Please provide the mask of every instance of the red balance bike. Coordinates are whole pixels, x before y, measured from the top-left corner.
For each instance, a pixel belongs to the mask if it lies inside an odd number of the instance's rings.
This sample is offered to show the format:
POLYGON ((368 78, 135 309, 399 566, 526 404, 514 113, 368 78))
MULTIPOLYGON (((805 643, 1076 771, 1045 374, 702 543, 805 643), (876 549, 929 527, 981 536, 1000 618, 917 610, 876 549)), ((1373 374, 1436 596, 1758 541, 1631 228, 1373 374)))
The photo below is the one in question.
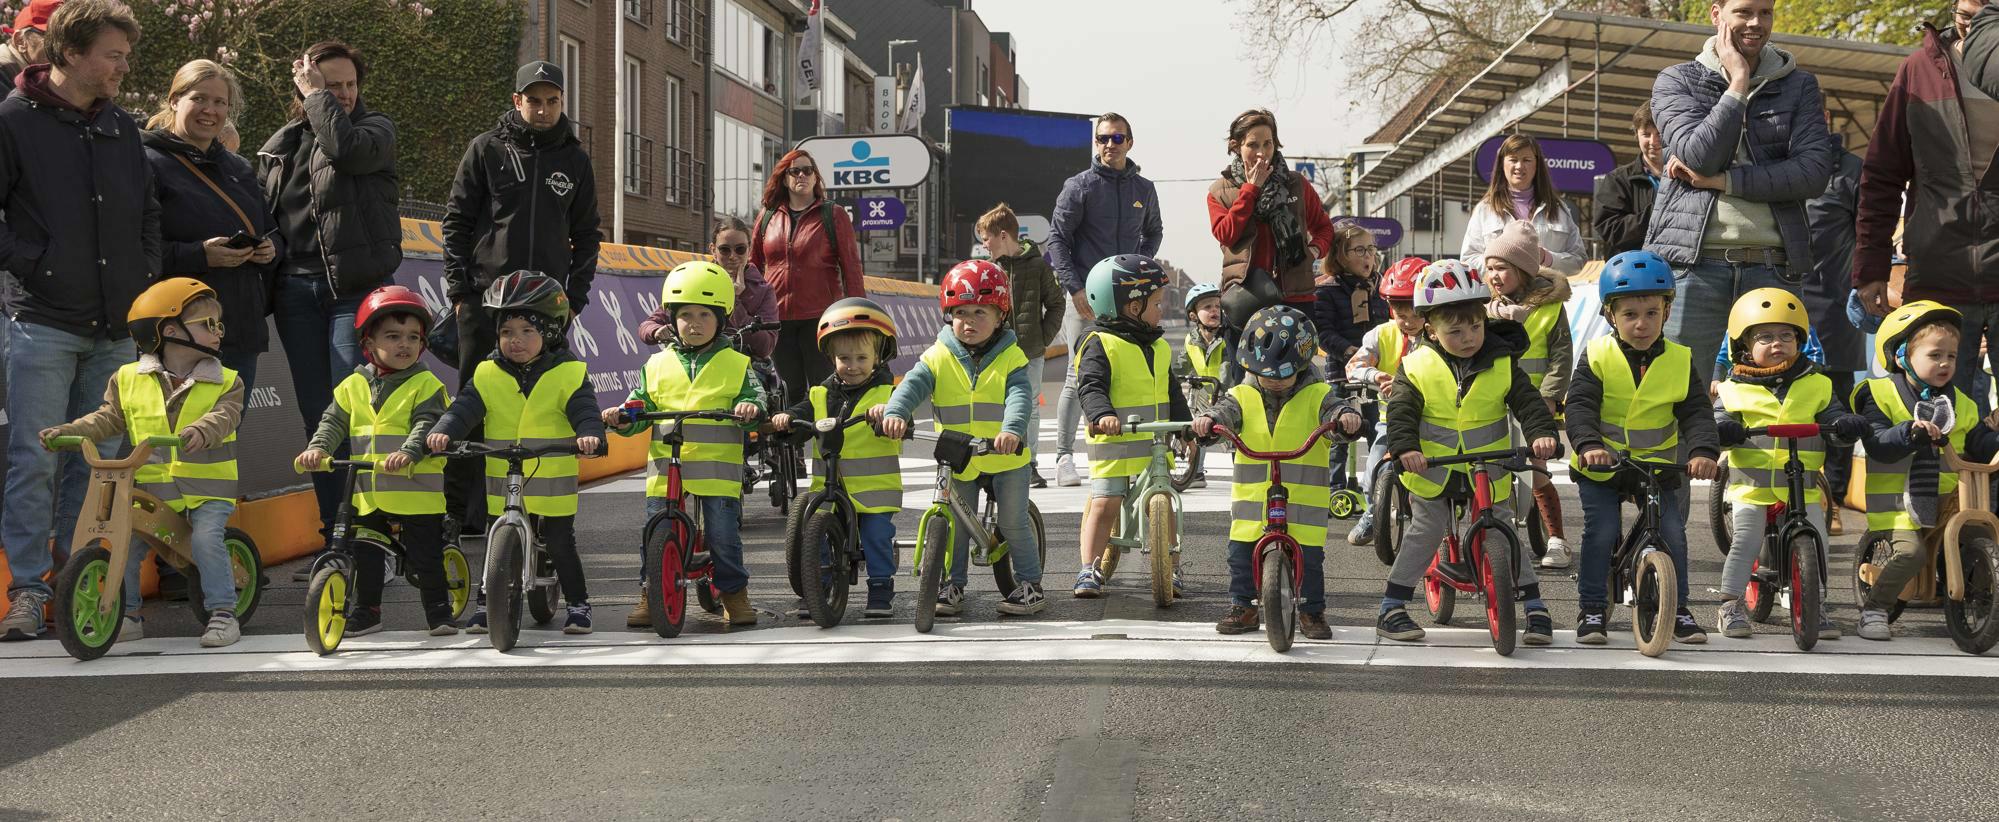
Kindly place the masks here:
MULTIPOLYGON (((1448 532, 1441 550, 1432 560, 1423 581, 1426 603, 1437 625, 1450 625, 1458 592, 1482 596, 1495 650, 1502 656, 1511 654, 1516 644, 1516 570, 1529 567, 1519 540, 1512 527, 1512 512, 1494 507, 1492 470, 1524 475, 1532 470, 1533 451, 1526 447, 1432 458, 1427 461, 1431 468, 1465 464, 1472 467, 1469 499, 1454 483, 1447 483, 1445 494, 1452 501, 1454 522, 1471 518, 1462 535, 1448 532)), ((1399 461, 1394 463, 1396 473, 1402 472, 1399 461)), ((1561 457, 1559 449, 1552 459, 1561 457)))
POLYGON ((1824 538, 1809 520, 1802 504, 1808 477, 1799 453, 1799 441, 1820 438, 1822 429, 1817 423, 1797 423, 1745 429, 1744 435, 1784 441, 1787 448, 1785 500, 1767 507, 1763 544, 1744 595, 1744 603, 1755 621, 1766 622, 1774 606, 1781 602, 1789 608, 1793 639, 1798 649, 1810 651, 1819 639, 1825 581, 1826 549, 1824 538))
POLYGON ((1251 449, 1232 431, 1219 424, 1212 428, 1213 436, 1228 440, 1240 456, 1269 462, 1270 480, 1265 528, 1252 550, 1252 578, 1259 581, 1259 599, 1264 611, 1265 634, 1273 650, 1284 652, 1292 646, 1296 631, 1300 581, 1304 575, 1302 546, 1288 532, 1288 492, 1281 479, 1283 460, 1296 460, 1312 449, 1321 438, 1332 434, 1338 428, 1332 421, 1318 427, 1299 448, 1289 451, 1262 452, 1251 449))
POLYGON ((688 439, 683 421, 696 420, 735 423, 739 422, 730 412, 716 411, 677 412, 646 412, 636 400, 621 408, 620 419, 626 425, 641 421, 661 423, 659 436, 669 451, 666 472, 665 508, 650 517, 642 534, 644 586, 652 592, 646 601, 654 630, 661 638, 676 638, 684 626, 687 588, 695 589, 700 606, 709 613, 720 613, 720 593, 712 586, 713 562, 695 514, 687 508, 682 479, 681 451, 688 439))

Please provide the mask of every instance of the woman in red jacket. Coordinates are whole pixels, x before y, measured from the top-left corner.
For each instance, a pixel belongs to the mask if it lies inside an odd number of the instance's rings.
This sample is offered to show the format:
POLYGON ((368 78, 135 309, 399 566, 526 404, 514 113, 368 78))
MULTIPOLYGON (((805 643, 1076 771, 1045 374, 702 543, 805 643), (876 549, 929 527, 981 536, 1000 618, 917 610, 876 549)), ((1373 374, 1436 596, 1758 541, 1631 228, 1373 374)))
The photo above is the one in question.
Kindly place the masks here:
POLYGON ((846 211, 827 200, 816 160, 804 151, 794 150, 783 156, 766 185, 751 245, 750 262, 760 270, 776 296, 780 326, 774 360, 787 391, 786 405, 797 403, 811 387, 831 376, 830 365, 816 347, 816 321, 829 304, 845 297, 864 295, 863 277, 854 229, 846 211))
MULTIPOLYGON (((1283 159, 1274 115, 1261 108, 1240 113, 1230 126, 1226 147, 1233 161, 1210 187, 1207 200, 1212 232, 1224 251, 1221 284, 1225 306, 1238 301, 1230 293, 1240 288, 1252 269, 1273 278, 1283 301, 1311 316, 1315 295, 1315 263, 1329 253, 1335 232, 1314 188, 1303 177, 1288 169, 1283 159)), ((1232 382, 1241 376, 1234 363, 1235 340, 1247 311, 1229 320, 1228 379, 1232 382)))

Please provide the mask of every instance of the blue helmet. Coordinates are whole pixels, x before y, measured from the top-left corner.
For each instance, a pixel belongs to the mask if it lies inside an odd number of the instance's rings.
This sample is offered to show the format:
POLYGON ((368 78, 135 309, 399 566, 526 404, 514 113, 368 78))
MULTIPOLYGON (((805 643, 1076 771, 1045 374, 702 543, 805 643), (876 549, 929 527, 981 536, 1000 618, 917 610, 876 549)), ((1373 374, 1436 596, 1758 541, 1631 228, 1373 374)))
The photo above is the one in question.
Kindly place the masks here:
POLYGON ((1655 253, 1640 250, 1623 252, 1612 257, 1607 261, 1599 277, 1598 286, 1600 301, 1606 306, 1615 297, 1662 294, 1670 295, 1675 292, 1673 271, 1669 263, 1655 253))
POLYGON ((1317 350, 1316 330, 1311 320, 1298 310, 1283 304, 1258 310, 1248 319, 1237 347, 1236 361, 1249 375, 1277 379, 1299 375, 1307 370, 1317 350))
POLYGON ((1131 301, 1142 300, 1166 287, 1168 279, 1162 267, 1151 257, 1135 254, 1121 254, 1103 259, 1094 265, 1086 279, 1087 300, 1093 314, 1106 317, 1117 317, 1121 306, 1131 301))
POLYGON ((1184 300, 1184 310, 1191 314, 1200 300, 1208 296, 1219 296, 1220 290, 1216 285, 1208 283, 1198 283, 1193 285, 1187 290, 1184 300))

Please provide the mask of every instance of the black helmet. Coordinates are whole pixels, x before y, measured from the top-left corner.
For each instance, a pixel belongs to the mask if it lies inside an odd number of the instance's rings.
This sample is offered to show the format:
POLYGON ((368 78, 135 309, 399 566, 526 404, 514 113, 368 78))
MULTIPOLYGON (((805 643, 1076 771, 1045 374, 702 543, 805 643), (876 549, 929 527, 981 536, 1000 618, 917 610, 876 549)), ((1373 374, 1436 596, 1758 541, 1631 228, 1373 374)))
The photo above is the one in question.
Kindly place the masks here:
POLYGON ((1237 362, 1249 375, 1277 379, 1295 376, 1308 371, 1317 347, 1316 332, 1312 321, 1298 310, 1284 305, 1261 308, 1253 314, 1245 326, 1237 348, 1237 362))
POLYGON ((518 270, 491 282, 483 297, 482 305, 498 317, 517 312, 530 312, 547 318, 559 327, 565 327, 571 318, 572 312, 567 296, 560 283, 546 275, 536 271, 518 270))

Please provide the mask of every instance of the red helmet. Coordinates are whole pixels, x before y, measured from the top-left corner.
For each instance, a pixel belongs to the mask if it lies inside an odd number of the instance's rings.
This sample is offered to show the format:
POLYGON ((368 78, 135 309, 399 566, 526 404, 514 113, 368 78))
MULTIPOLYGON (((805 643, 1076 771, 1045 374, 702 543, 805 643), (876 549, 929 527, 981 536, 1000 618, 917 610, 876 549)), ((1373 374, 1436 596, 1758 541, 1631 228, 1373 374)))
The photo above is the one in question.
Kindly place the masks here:
POLYGON ((1413 301, 1418 279, 1428 262, 1418 257, 1404 257, 1388 269, 1382 276, 1379 289, 1381 297, 1385 299, 1405 301, 1413 301))
POLYGON ((995 307, 1003 315, 1009 314, 1011 309, 1011 297, 1006 274, 998 265, 987 260, 967 260, 956 265, 947 272, 940 285, 940 307, 948 315, 953 308, 964 305, 986 305, 995 307))
POLYGON ((397 315, 404 315, 417 318, 423 328, 423 333, 427 334, 432 322, 432 315, 428 306, 418 294, 401 285, 389 285, 376 289, 364 298, 355 315, 355 328, 358 334, 366 335, 369 327, 376 320, 397 315))

